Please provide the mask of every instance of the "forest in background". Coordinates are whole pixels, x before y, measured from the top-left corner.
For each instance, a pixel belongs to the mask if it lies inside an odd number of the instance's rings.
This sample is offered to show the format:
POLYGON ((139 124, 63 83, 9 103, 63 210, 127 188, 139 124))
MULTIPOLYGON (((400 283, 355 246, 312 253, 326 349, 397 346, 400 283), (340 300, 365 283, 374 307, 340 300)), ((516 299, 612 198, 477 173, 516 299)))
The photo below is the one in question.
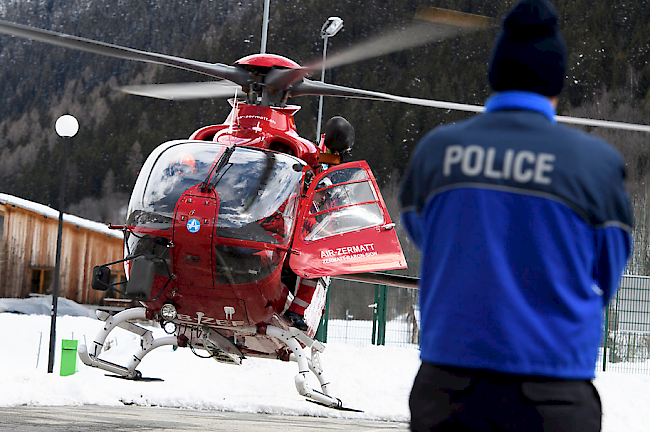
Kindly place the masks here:
MULTIPOLYGON (((70 113, 80 119, 80 133, 69 143, 67 163, 66 212, 102 222, 121 223, 125 207, 140 166, 151 150, 166 140, 185 138, 201 126, 223 122, 231 108, 225 100, 165 101, 122 94, 114 88, 130 84, 202 81, 205 77, 180 70, 108 58, 2 35, 0 41, 0 191, 57 208, 63 146, 54 131, 54 122, 61 114, 70 113)), ((263 0, 0 0, 0 19, 16 22, 143 50, 227 64, 260 50, 263 0)), ((570 50, 566 85, 558 110, 559 114, 650 124, 650 3, 646 0, 611 2, 604 0, 553 0, 560 15, 560 28, 570 50)), ((406 96, 482 105, 491 92, 485 75, 492 44, 499 29, 495 28, 327 71, 326 82, 406 96)), ((511 0, 444 0, 387 2, 382 0, 272 0, 267 52, 283 55, 301 63, 322 57, 323 42, 319 35, 322 24, 330 15, 344 19, 344 30, 329 41, 328 54, 410 22, 420 8, 429 6, 446 8, 500 19, 515 2, 511 0)), ((467 113, 381 102, 339 98, 325 98, 323 120, 339 114, 347 118, 357 131, 353 159, 366 159, 376 175, 395 220, 399 219, 396 198, 399 182, 418 139, 435 126, 469 117, 467 113)), ((647 239, 647 181, 650 165, 648 134, 593 128, 587 130, 608 140, 624 155, 628 170, 628 187, 636 210, 635 257, 630 269, 638 274, 650 274, 650 250, 647 239)), ((291 101, 303 107, 295 116, 299 134, 315 139, 318 98, 302 97, 291 101)), ((417 262, 417 253, 402 232, 404 248, 417 262)), ((416 274, 417 264, 408 272, 416 274)))

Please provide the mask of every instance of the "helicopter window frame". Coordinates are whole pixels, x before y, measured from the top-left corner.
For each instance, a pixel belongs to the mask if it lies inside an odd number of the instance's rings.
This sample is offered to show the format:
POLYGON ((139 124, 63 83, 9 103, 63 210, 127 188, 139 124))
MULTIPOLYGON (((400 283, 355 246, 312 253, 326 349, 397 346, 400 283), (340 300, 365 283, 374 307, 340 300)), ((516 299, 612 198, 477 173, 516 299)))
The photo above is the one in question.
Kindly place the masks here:
MULTIPOLYGON (((340 205, 335 205, 331 207, 313 213, 308 211, 308 216, 317 216, 325 213, 332 210, 358 205, 368 204, 380 201, 373 187, 371 186, 369 188, 373 196, 372 200, 361 201, 340 205)), ((347 185, 354 184, 365 183, 372 186, 372 184, 367 177, 366 179, 362 179, 333 184, 328 186, 324 188, 314 190, 314 194, 347 185)))
POLYGON ((385 216, 380 205, 377 201, 371 201, 348 206, 339 207, 323 213, 320 222, 315 215, 307 218, 316 221, 310 228, 303 230, 303 241, 308 242, 312 242, 329 238, 357 231, 374 228, 381 225, 385 222, 385 216), (342 227, 334 225, 332 229, 332 224, 340 223, 341 218, 347 218, 350 216, 354 216, 353 220, 358 222, 355 224, 347 224, 342 227), (370 215, 370 218, 360 218, 353 214, 354 208, 361 209, 366 208, 362 211, 362 215, 370 215))
POLYGON ((316 193, 326 191, 341 190, 340 195, 345 195, 346 199, 344 204, 335 204, 321 210, 312 213, 311 205, 305 216, 300 236, 301 240, 308 243, 352 232, 376 227, 385 223, 386 217, 384 207, 373 182, 365 169, 358 167, 352 167, 335 170, 330 174, 340 174, 344 171, 353 172, 349 179, 335 183, 331 180, 332 175, 325 175, 319 182, 328 177, 333 184, 320 188, 316 187, 310 196, 313 200, 316 193), (363 218, 359 218, 360 223, 346 227, 336 227, 331 231, 331 224, 336 222, 336 217, 344 216, 351 211, 353 207, 365 208, 364 212, 372 217, 365 223, 361 223, 363 218), (353 198, 355 194, 351 191, 350 185, 367 184, 367 189, 361 193, 362 198, 369 191, 372 196, 366 195, 364 201, 357 201, 353 198), (330 224, 330 228, 325 227, 325 223, 330 224))

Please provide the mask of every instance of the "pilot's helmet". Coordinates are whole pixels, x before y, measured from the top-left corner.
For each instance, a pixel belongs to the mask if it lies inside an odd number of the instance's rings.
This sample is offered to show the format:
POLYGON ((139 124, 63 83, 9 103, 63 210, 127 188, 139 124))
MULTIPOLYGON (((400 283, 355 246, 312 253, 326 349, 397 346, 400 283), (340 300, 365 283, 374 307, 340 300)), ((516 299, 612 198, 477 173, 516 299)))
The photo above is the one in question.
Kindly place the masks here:
POLYGON ((333 185, 332 181, 328 178, 326 177, 321 180, 318 183, 316 187, 316 193, 322 193, 325 199, 329 198, 331 194, 331 189, 329 189, 323 190, 323 189, 333 185))
POLYGON ((187 153, 178 153, 173 157, 169 167, 169 175, 180 175, 193 174, 197 171, 195 158, 191 154, 187 153))
POLYGON ((322 189, 333 185, 332 181, 327 177, 325 177, 317 184, 317 188, 315 189, 322 189))

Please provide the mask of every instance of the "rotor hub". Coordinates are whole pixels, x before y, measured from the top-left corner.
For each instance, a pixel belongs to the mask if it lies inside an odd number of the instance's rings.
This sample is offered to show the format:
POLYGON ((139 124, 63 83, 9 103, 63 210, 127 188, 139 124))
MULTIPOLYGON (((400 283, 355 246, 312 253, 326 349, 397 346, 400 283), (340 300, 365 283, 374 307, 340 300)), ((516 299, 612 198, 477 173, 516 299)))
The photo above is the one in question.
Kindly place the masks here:
POLYGON ((279 55, 271 54, 254 54, 242 58, 238 60, 233 64, 237 65, 241 65, 259 67, 297 69, 301 67, 298 63, 288 58, 279 55))

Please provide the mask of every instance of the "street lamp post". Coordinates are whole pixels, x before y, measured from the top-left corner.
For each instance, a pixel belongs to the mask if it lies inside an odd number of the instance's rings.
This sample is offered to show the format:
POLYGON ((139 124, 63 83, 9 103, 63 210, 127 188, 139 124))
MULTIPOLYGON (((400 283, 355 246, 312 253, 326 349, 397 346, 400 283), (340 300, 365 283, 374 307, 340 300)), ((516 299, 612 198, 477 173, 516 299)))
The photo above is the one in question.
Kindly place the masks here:
POLYGON ((265 55, 266 51, 267 41, 269 16, 270 0, 265 0, 264 6, 263 17, 262 33, 261 38, 261 48, 260 53, 265 55))
POLYGON ((79 131, 79 125, 77 119, 70 115, 63 115, 56 120, 55 129, 58 135, 63 138, 63 154, 61 168, 61 179, 59 201, 59 214, 56 253, 56 259, 54 275, 54 281, 52 293, 52 299, 51 322, 49 347, 48 374, 53 372, 55 350, 56 330, 56 322, 59 288, 61 251, 62 241, 63 213, 65 189, 66 157, 67 138, 73 137, 79 131))
MULTIPOLYGON (((329 17, 327 21, 323 25, 321 31, 321 36, 324 40, 323 57, 323 63, 321 77, 321 82, 324 83, 325 77, 325 67, 327 48, 328 39, 338 33, 343 28, 343 20, 338 17, 329 17)), ((319 98, 319 106, 317 124, 317 131, 316 142, 320 143, 322 115, 323 102, 323 98, 322 94, 319 98)))

